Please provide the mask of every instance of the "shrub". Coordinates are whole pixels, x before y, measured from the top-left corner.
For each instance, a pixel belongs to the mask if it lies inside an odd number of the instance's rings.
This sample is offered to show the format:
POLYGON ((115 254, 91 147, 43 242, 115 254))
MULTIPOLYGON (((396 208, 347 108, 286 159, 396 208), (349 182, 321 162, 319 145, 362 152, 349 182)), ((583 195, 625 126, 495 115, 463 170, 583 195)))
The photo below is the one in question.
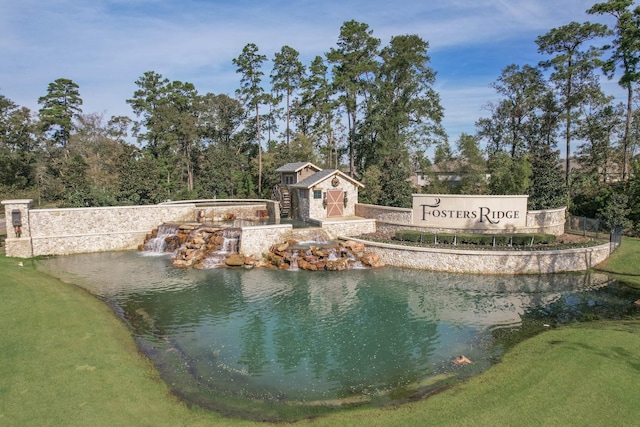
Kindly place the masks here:
POLYGON ((550 244, 556 242, 556 236, 547 234, 527 234, 523 233, 509 234, 477 234, 467 233, 457 234, 443 233, 439 234, 414 230, 398 230, 395 235, 395 240, 425 244, 455 244, 485 246, 506 246, 510 245, 517 246, 528 246, 538 244, 550 244))

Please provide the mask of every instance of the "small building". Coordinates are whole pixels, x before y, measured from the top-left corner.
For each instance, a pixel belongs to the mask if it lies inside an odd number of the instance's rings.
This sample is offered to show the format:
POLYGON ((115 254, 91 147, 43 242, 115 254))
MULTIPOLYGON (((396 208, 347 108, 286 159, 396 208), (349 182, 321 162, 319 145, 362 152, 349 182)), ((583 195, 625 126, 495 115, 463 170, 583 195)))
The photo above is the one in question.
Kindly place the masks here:
POLYGON ((275 187, 272 194, 274 199, 280 202, 281 216, 305 220, 355 216, 355 206, 358 202, 358 190, 363 184, 336 169, 324 170, 309 162, 298 162, 284 165, 276 170, 281 173, 281 183, 275 187))

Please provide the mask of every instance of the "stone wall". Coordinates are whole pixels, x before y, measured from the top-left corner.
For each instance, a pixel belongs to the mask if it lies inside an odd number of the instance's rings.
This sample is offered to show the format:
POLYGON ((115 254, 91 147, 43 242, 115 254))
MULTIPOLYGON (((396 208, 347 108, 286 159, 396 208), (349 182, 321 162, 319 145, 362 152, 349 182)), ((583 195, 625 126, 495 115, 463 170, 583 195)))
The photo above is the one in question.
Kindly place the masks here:
POLYGON ((219 220, 231 215, 240 218, 255 218, 270 210, 266 202, 241 205, 224 204, 220 206, 197 205, 196 203, 172 203, 148 206, 134 206, 91 208, 45 209, 30 209, 31 200, 6 200, 2 202, 7 216, 7 239, 5 243, 7 256, 25 258, 42 255, 59 255, 79 253, 136 249, 143 242, 146 235, 163 222, 193 222, 202 217, 219 220), (13 210, 20 211, 22 219, 21 237, 16 237, 10 219, 13 210))
POLYGON ((325 230, 331 239, 335 239, 341 236, 347 237, 350 236, 358 236, 364 234, 376 232, 376 221, 373 219, 326 219, 324 220, 314 220, 314 222, 318 222, 322 229, 325 230))
POLYGON ((356 205, 356 215, 365 218, 374 218, 377 222, 377 231, 386 234, 393 234, 397 231, 403 229, 410 229, 435 233, 491 233, 489 234, 504 232, 531 233, 537 233, 559 235, 564 234, 564 229, 566 208, 553 209, 549 210, 527 211, 526 227, 508 231, 480 229, 467 229, 463 230, 455 228, 430 227, 418 226, 413 225, 411 209, 387 207, 363 204, 356 205))
POLYGON ((463 250, 413 247, 370 242, 358 239, 350 239, 366 244, 367 251, 379 255, 381 261, 390 266, 445 272, 487 274, 537 274, 582 271, 592 268, 607 258, 610 253, 609 243, 593 247, 565 250, 539 251, 497 251, 463 250))
POLYGON ((412 223, 412 209, 389 207, 359 203, 355 207, 355 215, 364 218, 374 219, 380 222, 411 225, 412 223))
POLYGON ((276 243, 284 242, 292 232, 292 225, 288 224, 283 224, 279 225, 256 226, 248 227, 242 227, 242 233, 240 243, 239 252, 248 256, 259 257, 269 252, 269 248, 276 243))
POLYGON ((44 255, 58 255, 78 253, 134 249, 143 242, 146 234, 164 222, 187 222, 195 220, 195 205, 176 205, 174 206, 151 206, 57 209, 30 210, 29 217, 33 252, 33 256, 44 255))

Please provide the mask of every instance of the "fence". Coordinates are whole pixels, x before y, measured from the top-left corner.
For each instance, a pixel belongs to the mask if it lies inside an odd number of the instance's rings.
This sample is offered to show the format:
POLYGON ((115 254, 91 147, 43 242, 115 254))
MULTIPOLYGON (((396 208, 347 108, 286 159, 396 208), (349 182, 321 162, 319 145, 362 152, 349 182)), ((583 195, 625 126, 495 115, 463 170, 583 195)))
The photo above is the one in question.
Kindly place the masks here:
POLYGON ((602 229, 604 228, 600 220, 591 218, 570 215, 565 223, 565 233, 578 234, 588 237, 591 237, 597 239, 603 239, 609 236, 610 246, 610 253, 612 253, 620 246, 622 238, 622 227, 616 227, 611 230, 602 229))

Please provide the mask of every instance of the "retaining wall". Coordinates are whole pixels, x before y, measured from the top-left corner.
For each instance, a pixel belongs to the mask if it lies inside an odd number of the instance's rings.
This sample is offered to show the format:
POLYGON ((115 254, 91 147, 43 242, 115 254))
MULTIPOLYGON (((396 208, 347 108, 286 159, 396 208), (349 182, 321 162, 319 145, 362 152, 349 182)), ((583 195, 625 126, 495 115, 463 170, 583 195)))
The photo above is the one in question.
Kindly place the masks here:
POLYGON ((387 207, 363 204, 358 204, 356 207, 356 215, 366 218, 371 218, 377 220, 377 231, 386 234, 395 234, 396 231, 410 229, 421 231, 436 233, 484 233, 488 234, 517 232, 518 233, 537 233, 559 235, 564 234, 564 229, 566 208, 532 211, 527 211, 526 223, 525 227, 512 230, 463 229, 452 228, 413 226, 412 209, 387 207))
POLYGON ((221 219, 230 214, 240 217, 256 217, 259 211, 267 211, 266 202, 247 205, 200 206, 194 203, 114 207, 53 209, 30 209, 31 200, 7 200, 2 202, 7 218, 11 218, 11 211, 20 211, 22 223, 20 237, 16 236, 10 220, 7 221, 7 238, 5 242, 7 256, 25 258, 42 255, 61 255, 79 253, 136 249, 144 240, 146 235, 163 222, 194 222, 201 216, 214 219, 221 219))
POLYGON ((368 252, 377 254, 386 265, 408 268, 445 272, 487 274, 537 274, 582 271, 592 268, 607 258, 610 253, 610 244, 584 248, 563 250, 537 251, 498 251, 464 250, 413 247, 407 246, 378 243, 358 239, 343 237, 343 238, 365 243, 368 252))

